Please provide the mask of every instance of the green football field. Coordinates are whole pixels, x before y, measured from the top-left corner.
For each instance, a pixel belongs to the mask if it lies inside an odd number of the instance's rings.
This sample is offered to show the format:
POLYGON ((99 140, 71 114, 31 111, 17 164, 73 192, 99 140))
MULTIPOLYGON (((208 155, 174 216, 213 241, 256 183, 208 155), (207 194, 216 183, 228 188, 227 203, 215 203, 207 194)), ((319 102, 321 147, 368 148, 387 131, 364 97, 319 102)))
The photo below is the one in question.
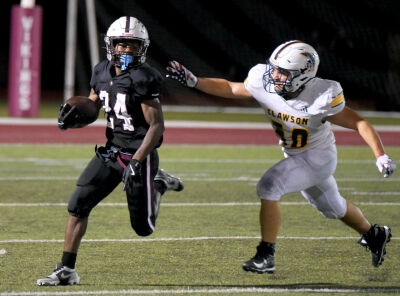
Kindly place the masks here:
MULTIPOLYGON (((183 192, 167 192, 163 198, 156 230, 150 237, 139 237, 131 230, 125 197, 121 185, 99 206, 93 210, 86 235, 81 245, 76 268, 81 278, 81 285, 65 287, 36 287, 36 279, 49 275, 61 258, 65 225, 68 216, 66 204, 79 174, 93 155, 94 147, 86 145, 0 145, 0 254, 0 285, 0 295, 183 295, 252 295, 256 294, 281 295, 308 295, 312 293, 324 293, 334 295, 383 295, 400 293, 400 182, 399 172, 386 180, 377 171, 371 151, 367 147, 338 147, 339 162, 335 176, 343 196, 357 204, 372 223, 390 225, 394 237, 388 245, 384 264, 378 268, 371 266, 371 254, 357 244, 358 235, 339 221, 327 219, 306 203, 299 193, 284 196, 281 204, 283 219, 276 250, 276 271, 274 275, 245 273, 241 267, 242 262, 251 258, 260 239, 258 219, 259 203, 256 193, 256 183, 265 171, 282 157, 279 147, 261 146, 182 146, 166 145, 159 150, 161 167, 170 173, 181 177, 185 184, 183 192)), ((394 159, 400 159, 400 148, 391 147, 386 151, 394 159)))

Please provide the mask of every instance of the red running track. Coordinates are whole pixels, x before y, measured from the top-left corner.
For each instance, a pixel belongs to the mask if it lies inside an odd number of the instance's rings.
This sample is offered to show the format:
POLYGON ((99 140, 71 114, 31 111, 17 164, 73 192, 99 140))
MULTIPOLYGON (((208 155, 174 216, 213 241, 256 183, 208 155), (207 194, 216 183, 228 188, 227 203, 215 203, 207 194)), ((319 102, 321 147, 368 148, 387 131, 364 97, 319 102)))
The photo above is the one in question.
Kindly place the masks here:
MULTIPOLYGON (((202 128, 192 127, 188 128, 180 127, 167 127, 164 136, 164 144, 217 144, 248 145, 270 145, 277 144, 278 140, 273 131, 269 129, 217 128, 202 128)), ((60 143, 83 144, 101 144, 105 143, 105 127, 99 126, 91 126, 81 129, 70 129, 66 131, 60 131, 56 125, 38 125, 0 124, 0 143, 60 143)), ((355 131, 343 131, 334 131, 338 145, 366 145, 360 137, 355 131)), ((379 133, 385 146, 400 146, 400 131, 380 131, 379 133)))

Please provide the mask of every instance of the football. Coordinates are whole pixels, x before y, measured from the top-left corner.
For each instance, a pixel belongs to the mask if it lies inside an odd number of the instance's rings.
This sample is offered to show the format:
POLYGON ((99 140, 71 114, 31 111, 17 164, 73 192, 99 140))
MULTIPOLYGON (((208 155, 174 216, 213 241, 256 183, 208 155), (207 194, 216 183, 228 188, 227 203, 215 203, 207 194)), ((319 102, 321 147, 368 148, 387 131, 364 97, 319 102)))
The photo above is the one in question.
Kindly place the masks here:
POLYGON ((81 96, 73 96, 66 101, 66 103, 72 106, 76 106, 82 116, 82 120, 88 121, 87 122, 83 122, 81 123, 86 123, 88 124, 94 122, 97 118, 99 113, 99 109, 97 103, 91 100, 87 97, 81 96))
POLYGON ((94 121, 98 118, 99 110, 100 109, 97 103, 91 100, 87 97, 81 96, 73 96, 66 101, 60 108, 58 118, 58 125, 60 129, 64 130, 70 128, 80 128, 86 126, 94 121))

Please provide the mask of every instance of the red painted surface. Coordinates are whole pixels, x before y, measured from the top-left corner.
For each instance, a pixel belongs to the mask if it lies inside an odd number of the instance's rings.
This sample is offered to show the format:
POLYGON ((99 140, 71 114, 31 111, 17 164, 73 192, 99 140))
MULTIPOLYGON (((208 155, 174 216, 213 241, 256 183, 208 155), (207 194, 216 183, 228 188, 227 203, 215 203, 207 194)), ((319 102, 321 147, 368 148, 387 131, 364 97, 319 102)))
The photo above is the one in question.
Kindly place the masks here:
MULTIPOLYGON (((250 129, 228 128, 185 128, 167 127, 164 136, 164 144, 226 144, 249 145, 271 145, 278 144, 278 140, 273 131, 268 129, 250 129)), ((80 129, 70 129, 66 131, 60 131, 56 125, 22 125, 0 124, 0 143, 60 143, 93 144, 100 144, 105 143, 105 127, 91 126, 80 129)), ((338 145, 366 145, 358 134, 353 131, 334 131, 338 145)), ((379 133, 385 146, 400 146, 400 132, 392 131, 381 131, 379 133)))

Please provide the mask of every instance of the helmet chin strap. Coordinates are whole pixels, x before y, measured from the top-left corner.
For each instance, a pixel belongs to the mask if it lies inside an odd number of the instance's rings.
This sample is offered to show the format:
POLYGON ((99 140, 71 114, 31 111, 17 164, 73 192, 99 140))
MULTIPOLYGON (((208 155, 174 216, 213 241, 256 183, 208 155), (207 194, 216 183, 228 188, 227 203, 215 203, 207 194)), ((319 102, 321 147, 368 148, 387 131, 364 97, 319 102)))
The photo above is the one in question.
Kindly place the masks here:
POLYGON ((124 55, 120 55, 119 59, 120 59, 121 66, 120 67, 122 71, 126 70, 130 65, 131 63, 132 65, 133 59, 132 55, 122 54, 124 55))
POLYGON ((290 99, 296 98, 304 89, 305 87, 305 85, 303 85, 295 91, 291 92, 287 92, 287 91, 282 92, 282 94, 277 93, 287 100, 290 99))

